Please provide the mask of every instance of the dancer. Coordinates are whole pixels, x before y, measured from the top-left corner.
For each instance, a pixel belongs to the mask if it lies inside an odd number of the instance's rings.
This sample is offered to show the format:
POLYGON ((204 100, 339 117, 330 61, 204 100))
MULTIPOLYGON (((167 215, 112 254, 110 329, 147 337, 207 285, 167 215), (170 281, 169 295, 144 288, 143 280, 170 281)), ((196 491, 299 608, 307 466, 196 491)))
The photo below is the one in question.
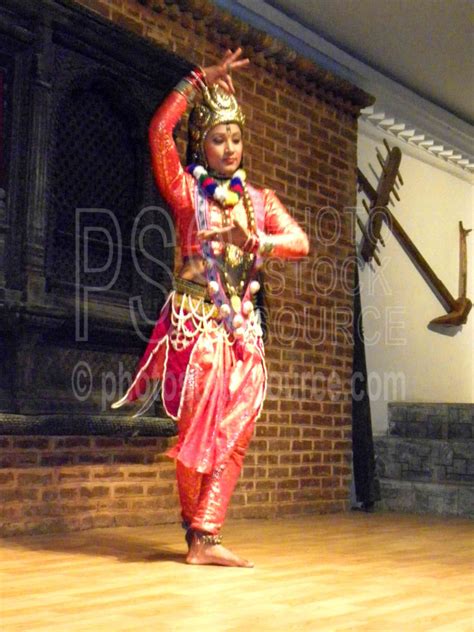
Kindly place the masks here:
POLYGON ((212 564, 249 567, 254 565, 222 546, 220 532, 231 496, 241 471, 243 459, 264 401, 266 382, 266 372, 259 316, 253 300, 259 289, 255 276, 263 257, 297 258, 308 254, 308 238, 271 190, 255 188, 249 183, 242 168, 244 116, 235 98, 231 72, 247 65, 239 50, 226 52, 220 64, 201 69, 197 67, 174 88, 154 114, 149 132, 153 172, 162 196, 172 210, 184 264, 157 322, 128 392, 112 408, 140 399, 143 405, 134 416, 142 414, 151 406, 160 389, 165 410, 178 423, 178 442, 167 454, 176 459, 177 480, 183 524, 189 549, 186 561, 191 564, 212 564), (188 166, 183 169, 172 134, 175 126, 198 95, 202 98, 191 112, 189 122, 188 166))

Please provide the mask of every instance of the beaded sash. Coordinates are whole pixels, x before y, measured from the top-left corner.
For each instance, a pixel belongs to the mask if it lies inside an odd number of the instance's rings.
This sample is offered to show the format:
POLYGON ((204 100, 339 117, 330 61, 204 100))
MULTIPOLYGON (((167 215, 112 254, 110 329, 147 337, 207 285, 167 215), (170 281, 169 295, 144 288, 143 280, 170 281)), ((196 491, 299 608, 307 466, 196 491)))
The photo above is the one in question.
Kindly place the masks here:
MULTIPOLYGON (((252 302, 250 298, 251 294, 250 281, 253 275, 255 265, 248 271, 242 297, 235 296, 229 297, 226 292, 225 285, 221 277, 220 265, 213 251, 211 241, 203 240, 201 244, 202 253, 206 263, 206 276, 208 283, 208 292, 211 287, 213 293, 209 292, 212 301, 219 311, 219 315, 227 330, 238 338, 242 338, 248 325, 255 320, 252 316, 254 312, 252 302)), ((199 186, 195 186, 195 211, 198 230, 206 230, 209 225, 208 219, 209 209, 208 198, 199 186)))

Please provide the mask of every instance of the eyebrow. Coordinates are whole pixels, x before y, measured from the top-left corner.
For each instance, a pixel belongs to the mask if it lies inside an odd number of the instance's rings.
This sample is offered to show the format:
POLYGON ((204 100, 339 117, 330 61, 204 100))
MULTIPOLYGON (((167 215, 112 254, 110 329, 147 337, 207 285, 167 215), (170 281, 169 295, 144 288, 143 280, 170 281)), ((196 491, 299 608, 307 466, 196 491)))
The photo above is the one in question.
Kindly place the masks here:
MULTIPOLYGON (((228 134, 224 132, 214 132, 211 136, 212 138, 227 137, 228 134)), ((233 137, 239 136, 239 138, 243 136, 242 135, 240 131, 236 131, 229 134, 233 137)))

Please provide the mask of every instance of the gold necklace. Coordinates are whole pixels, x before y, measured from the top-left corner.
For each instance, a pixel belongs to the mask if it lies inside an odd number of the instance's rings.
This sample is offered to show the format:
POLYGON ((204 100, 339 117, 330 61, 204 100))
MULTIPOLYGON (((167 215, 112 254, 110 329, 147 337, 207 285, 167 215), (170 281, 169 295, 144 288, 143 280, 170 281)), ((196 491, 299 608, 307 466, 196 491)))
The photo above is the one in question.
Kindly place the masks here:
MULTIPOLYGON (((233 244, 226 244, 224 254, 223 279, 227 294, 229 297, 233 308, 236 312, 240 311, 241 299, 249 271, 254 261, 255 255, 252 253, 247 253, 233 244), (239 280, 235 283, 231 277, 231 274, 239 280)), ((252 233, 256 232, 255 214, 252 202, 248 191, 246 182, 243 180, 243 201, 247 219, 247 228, 252 233)), ((230 226, 232 221, 231 213, 231 209, 224 207, 222 210, 224 226, 230 226)))

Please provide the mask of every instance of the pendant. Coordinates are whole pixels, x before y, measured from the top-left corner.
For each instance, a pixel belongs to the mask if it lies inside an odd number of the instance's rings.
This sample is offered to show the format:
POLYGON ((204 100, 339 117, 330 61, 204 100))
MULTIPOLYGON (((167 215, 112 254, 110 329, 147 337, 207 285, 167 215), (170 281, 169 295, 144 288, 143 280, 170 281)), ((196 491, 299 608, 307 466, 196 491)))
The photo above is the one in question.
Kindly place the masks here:
POLYGON ((241 249, 235 246, 230 244, 227 248, 226 257, 231 267, 235 268, 242 263, 243 255, 241 249))
POLYGON ((232 295, 231 299, 230 300, 232 308, 234 312, 239 313, 241 310, 241 300, 239 296, 237 295, 232 295))

